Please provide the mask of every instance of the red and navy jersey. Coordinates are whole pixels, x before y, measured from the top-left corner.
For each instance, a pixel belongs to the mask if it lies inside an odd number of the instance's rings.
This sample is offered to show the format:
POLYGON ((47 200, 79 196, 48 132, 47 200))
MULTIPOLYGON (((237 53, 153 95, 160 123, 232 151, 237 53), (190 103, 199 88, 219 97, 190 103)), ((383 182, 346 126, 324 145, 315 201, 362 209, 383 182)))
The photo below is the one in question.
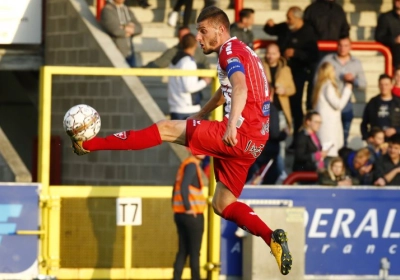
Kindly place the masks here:
POLYGON ((246 134, 255 137, 268 137, 269 131, 269 118, 270 102, 268 82, 260 59, 254 51, 235 37, 233 37, 223 44, 220 49, 217 69, 222 92, 226 101, 225 112, 228 119, 231 109, 231 100, 232 86, 229 80, 230 75, 237 71, 242 71, 245 75, 248 92, 245 106, 242 112, 237 125, 238 132, 246 134))

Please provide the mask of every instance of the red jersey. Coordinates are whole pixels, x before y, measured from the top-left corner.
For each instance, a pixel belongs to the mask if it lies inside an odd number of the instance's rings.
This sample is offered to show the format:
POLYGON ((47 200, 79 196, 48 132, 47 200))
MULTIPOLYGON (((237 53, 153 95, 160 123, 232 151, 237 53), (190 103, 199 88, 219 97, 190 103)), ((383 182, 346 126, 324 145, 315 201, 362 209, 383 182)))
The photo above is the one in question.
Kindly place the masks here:
POLYGON ((400 97, 400 87, 396 87, 394 86, 392 90, 392 94, 398 97, 400 97))
POLYGON ((269 134, 269 119, 270 101, 268 84, 261 60, 253 50, 235 37, 233 37, 223 44, 220 49, 217 69, 222 92, 226 101, 225 112, 228 119, 231 109, 231 98, 232 86, 229 80, 228 76, 237 69, 243 67, 248 90, 246 103, 237 124, 238 132, 249 136, 267 139, 269 134))

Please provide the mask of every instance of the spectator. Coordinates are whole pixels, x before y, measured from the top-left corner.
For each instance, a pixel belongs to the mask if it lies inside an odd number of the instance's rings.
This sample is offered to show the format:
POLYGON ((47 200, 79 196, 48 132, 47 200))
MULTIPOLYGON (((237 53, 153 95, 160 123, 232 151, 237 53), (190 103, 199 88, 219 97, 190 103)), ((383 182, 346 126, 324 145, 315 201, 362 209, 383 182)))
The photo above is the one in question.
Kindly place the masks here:
POLYGON ((327 151, 322 151, 322 146, 318 138, 317 133, 320 127, 322 121, 320 116, 318 112, 314 111, 308 111, 305 116, 304 121, 303 129, 298 133, 298 138, 295 144, 295 151, 293 167, 293 171, 316 171, 324 168, 324 159, 327 155, 327 151))
POLYGON ((179 18, 179 14, 180 10, 183 5, 185 6, 183 17, 183 25, 181 26, 187 27, 189 26, 189 22, 190 22, 193 5, 193 0, 177 0, 172 12, 170 14, 167 21, 168 25, 175 27, 177 24, 179 18))
POLYGON ((343 147, 343 129, 341 119, 341 111, 347 103, 352 93, 352 83, 346 82, 344 87, 340 93, 337 85, 335 76, 336 76, 334 67, 328 62, 324 62, 319 68, 312 101, 313 108, 320 114, 323 121, 321 126, 317 134, 322 143, 322 146, 326 146, 328 150, 328 157, 338 157, 338 150, 343 147))
MULTIPOLYGON (((182 120, 186 119, 193 114, 199 112, 201 107, 200 103, 201 99, 201 95, 199 91, 206 87, 210 82, 212 78, 205 78, 199 80, 197 76, 170 76, 168 84, 168 100, 171 118, 177 120, 182 120)), ((196 64, 193 58, 198 44, 194 35, 190 33, 183 36, 181 44, 183 50, 178 52, 174 58, 173 58, 169 68, 171 69, 190 70, 197 70, 196 64)))
POLYGON ((318 40, 332 40, 336 41, 342 38, 349 37, 349 33, 350 27, 347 21, 345 13, 341 5, 340 5, 333 0, 317 0, 312 3, 305 9, 304 16, 304 21, 310 24, 314 29, 317 36, 318 40))
POLYGON ((149 4, 147 0, 138 0, 138 5, 143 8, 145 9, 151 6, 151 4, 149 4))
MULTIPOLYGON (((293 148, 297 133, 302 124, 303 115, 302 100, 304 86, 306 81, 310 81, 311 82, 315 68, 315 65, 318 60, 318 53, 317 38, 312 27, 303 21, 303 12, 298 6, 289 8, 287 15, 287 21, 276 25, 273 20, 269 19, 264 27, 264 31, 268 34, 275 36, 278 36, 277 43, 282 54, 288 61, 288 65, 291 69, 292 73, 297 73, 293 76, 296 89, 296 93, 290 97, 290 102, 292 114, 294 122, 294 140, 289 148, 293 148)), ((307 96, 311 99, 312 90, 309 86, 307 96)))
POLYGON ((400 134, 396 134, 389 138, 388 145, 389 143, 388 153, 380 157, 375 165, 374 176, 376 180, 373 185, 382 186, 400 186, 400 134))
MULTIPOLYGON (((338 86, 339 92, 343 92, 346 83, 351 83, 354 88, 361 89, 366 89, 366 80, 363 68, 360 60, 353 56, 352 56, 350 52, 351 48, 351 42, 350 38, 346 37, 338 40, 338 49, 336 53, 329 54, 325 56, 322 60, 320 64, 328 62, 334 66, 336 75, 336 81, 338 86)), ((352 121, 353 117, 353 107, 350 97, 348 101, 341 113, 341 119, 343 127, 344 142, 344 146, 347 146, 347 142, 352 121)))
MULTIPOLYGON (((159 57, 153 61, 149 62, 145 67, 150 68, 165 68, 169 66, 173 58, 175 57, 179 50, 182 50, 181 43, 182 39, 186 34, 190 33, 190 29, 186 27, 181 27, 178 31, 178 35, 179 43, 176 45, 168 49, 159 57)), ((194 59, 197 65, 197 69, 210 69, 210 64, 207 58, 203 52, 200 48, 196 48, 196 51, 194 55, 194 59)))
POLYGON ((400 0, 393 0, 393 8, 392 10, 382 14, 379 16, 377 25, 375 31, 375 40, 385 45, 390 48, 393 58, 393 63, 394 67, 400 66, 400 0))
POLYGON ((367 140, 368 146, 367 146, 370 151, 371 155, 370 161, 374 164, 377 160, 379 158, 384 154, 386 154, 387 148, 387 144, 385 141, 385 136, 384 132, 381 128, 377 127, 373 127, 371 130, 370 135, 367 140))
POLYGON ((358 185, 359 181, 355 178, 351 178, 347 171, 342 158, 340 157, 334 157, 329 163, 327 169, 318 173, 318 184, 322 185, 331 186, 347 186, 358 185))
POLYGON ((236 36, 237 38, 243 42, 248 46, 251 48, 253 48, 254 35, 252 29, 251 31, 252 26, 254 23, 255 11, 249 8, 245 8, 240 11, 239 16, 239 22, 236 22, 230 25, 230 33, 232 37, 236 36))
POLYGON ((177 280, 181 279, 183 269, 185 265, 187 256, 190 256, 191 279, 200 280, 200 252, 202 237, 204 230, 204 217, 203 213, 207 204, 202 192, 203 182, 202 183, 200 163, 204 156, 200 155, 190 155, 187 159, 183 161, 177 172, 176 180, 174 185, 172 203, 174 214, 174 220, 177 228, 179 247, 174 264, 173 279, 177 280))
POLYGON ((400 99, 392 95, 392 82, 390 77, 386 74, 382 74, 379 78, 379 84, 380 94, 372 98, 367 104, 364 110, 362 122, 360 126, 363 140, 366 140, 372 127, 378 127, 382 129, 385 133, 386 140, 393 135, 400 132, 400 99))
POLYGON ((392 94, 397 97, 400 97, 400 65, 396 70, 395 68, 394 77, 394 83, 392 91, 392 94))
POLYGON ((360 185, 372 185, 373 181, 373 165, 371 161, 371 154, 369 148, 362 148, 357 151, 352 150, 346 147, 345 147, 338 151, 341 158, 342 158, 348 171, 350 172, 350 177, 358 179, 360 185))
POLYGON ((128 64, 132 67, 136 67, 136 63, 135 56, 134 46, 132 41, 133 37, 138 35, 142 33, 142 27, 130 9, 124 4, 125 0, 113 0, 110 2, 108 2, 102 10, 101 15, 101 24, 105 30, 111 37, 117 47, 125 58, 128 64))

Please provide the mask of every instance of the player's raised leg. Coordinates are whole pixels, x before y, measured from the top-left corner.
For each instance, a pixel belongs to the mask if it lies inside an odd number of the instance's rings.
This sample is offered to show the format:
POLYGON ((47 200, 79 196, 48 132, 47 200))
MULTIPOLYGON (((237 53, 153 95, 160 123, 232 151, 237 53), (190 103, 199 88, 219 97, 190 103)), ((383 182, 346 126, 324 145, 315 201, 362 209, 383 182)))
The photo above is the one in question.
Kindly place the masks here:
POLYGON ((286 234, 281 228, 273 231, 263 222, 253 210, 253 209, 246 204, 238 201, 234 194, 222 183, 218 181, 212 204, 215 213, 228 220, 236 223, 241 228, 254 235, 259 236, 270 246, 272 254, 274 255, 281 273, 285 275, 289 273, 292 263, 292 259, 287 242, 286 234))
POLYGON ((140 150, 150 148, 159 145, 164 141, 184 145, 186 140, 185 134, 186 128, 186 120, 162 120, 142 130, 130 130, 117 133, 104 137, 96 137, 91 140, 83 142, 75 140, 72 136, 72 146, 76 154, 81 155, 94 151, 103 150, 140 150))

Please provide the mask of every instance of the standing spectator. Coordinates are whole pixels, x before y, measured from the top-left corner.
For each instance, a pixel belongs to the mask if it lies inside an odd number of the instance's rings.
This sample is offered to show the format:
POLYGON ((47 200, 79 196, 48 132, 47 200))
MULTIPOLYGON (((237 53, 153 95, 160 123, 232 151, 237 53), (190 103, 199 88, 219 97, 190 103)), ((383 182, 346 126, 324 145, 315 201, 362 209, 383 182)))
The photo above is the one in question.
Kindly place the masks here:
POLYGON ((317 135, 319 129, 322 121, 320 116, 318 112, 314 111, 308 111, 305 116, 304 121, 303 129, 299 132, 297 140, 295 144, 295 151, 293 167, 293 171, 316 171, 324 168, 324 159, 327 155, 327 151, 323 151, 321 143, 317 135))
MULTIPOLYGON (((209 78, 200 79, 200 81, 197 76, 170 76, 168 84, 168 100, 171 118, 173 120, 183 120, 200 111, 201 94, 199 91, 206 87, 210 83, 211 79, 209 78)), ((183 50, 178 52, 174 58, 173 58, 169 68, 171 69, 190 70, 197 70, 196 64, 193 58, 198 45, 195 36, 190 33, 184 36, 181 43, 183 50)))
MULTIPOLYGON (((350 38, 346 37, 338 40, 338 49, 336 53, 328 54, 322 59, 321 64, 328 62, 333 65, 336 75, 336 80, 339 92, 343 92, 346 83, 351 83, 353 86, 353 88, 361 89, 365 89, 367 84, 364 71, 360 60, 353 56, 352 56, 350 52, 351 48, 351 42, 350 38)), ((352 103, 350 98, 345 106, 342 111, 341 115, 341 119, 343 127, 344 142, 344 146, 347 146, 347 142, 352 121, 353 117, 353 108, 352 103)))
POLYGON ((377 127, 373 127, 371 130, 370 135, 367 141, 368 145, 367 146, 371 153, 371 156, 370 161, 374 164, 377 160, 379 158, 383 155, 386 154, 387 148, 387 144, 385 141, 385 136, 384 132, 381 128, 377 127))
POLYGON ((240 11, 239 16, 239 22, 236 22, 230 25, 230 33, 232 37, 236 36, 237 38, 243 42, 248 46, 251 48, 253 48, 254 35, 252 30, 251 29, 254 23, 255 11, 249 8, 245 8, 240 11))
MULTIPOLYGON (((190 29, 187 27, 181 27, 178 31, 178 35, 179 43, 163 52, 160 57, 150 62, 144 67, 149 68, 165 68, 169 66, 173 58, 175 57, 179 50, 183 50, 181 45, 182 39, 186 34, 190 33, 190 29)), ((208 59, 200 48, 196 48, 195 54, 194 55, 194 59, 197 65, 197 69, 210 69, 210 64, 208 59)))
POLYGON ((364 110, 362 122, 360 126, 363 140, 366 140, 372 127, 378 127, 382 129, 385 133, 385 138, 387 139, 393 135, 400 132, 400 98, 396 97, 392 95, 392 82, 390 77, 386 74, 382 74, 379 78, 379 84, 380 94, 372 98, 367 104, 364 110))
MULTIPOLYGON (((317 38, 312 27, 303 21, 303 12, 298 6, 289 8, 287 15, 287 21, 276 25, 273 20, 269 19, 264 27, 264 31, 268 34, 275 36, 278 36, 277 43, 283 56, 288 60, 288 65, 291 69, 292 73, 297 73, 293 76, 296 89, 296 93, 290 97, 290 102, 292 114, 294 121, 294 139, 290 147, 293 148, 297 133, 302 124, 303 115, 302 100, 304 87, 306 80, 311 82, 316 64, 318 60, 318 53, 317 38)), ((308 89, 308 97, 312 96, 311 95, 312 90, 310 86, 308 89)))
POLYGON ((167 22, 169 26, 175 27, 177 24, 179 18, 179 14, 180 10, 183 5, 185 6, 183 18, 183 25, 181 25, 188 28, 191 17, 193 4, 193 0, 177 0, 172 12, 170 14, 167 22))
POLYGON ((142 25, 138 21, 130 9, 124 4, 125 0, 113 0, 110 2, 108 2, 102 10, 101 15, 101 24, 105 30, 111 37, 117 47, 125 58, 128 64, 132 67, 136 67, 136 63, 135 56, 134 46, 132 41, 133 37, 138 35, 142 33, 142 25))
POLYGON ((342 38, 349 37, 349 33, 350 27, 347 21, 345 13, 341 5, 340 5, 333 0, 316 0, 307 7, 306 8, 304 14, 304 18, 305 22, 309 23, 314 29, 317 36, 318 40, 332 40, 336 41, 342 38))
POLYGON ((334 67, 328 62, 324 62, 320 67, 318 71, 312 102, 313 107, 321 116, 323 122, 317 134, 323 145, 326 143, 331 143, 327 156, 330 157, 338 157, 338 150, 343 147, 343 129, 341 119, 341 111, 346 105, 352 94, 352 83, 346 82, 342 91, 340 94, 336 81, 336 76, 334 67))
POLYGON ((380 157, 375 165, 374 175, 376 180, 373 185, 384 186, 386 185, 391 186, 400 186, 400 134, 396 134, 389 138, 388 143, 389 145, 387 154, 380 157))
POLYGON ((400 97, 400 66, 396 69, 395 70, 394 74, 394 78, 393 85, 392 94, 397 97, 400 97))
POLYGON ((207 204, 202 192, 203 182, 202 183, 200 163, 204 156, 200 155, 191 155, 185 160, 184 160, 178 170, 173 190, 172 204, 174 213, 174 219, 178 232, 179 246, 174 265, 173 279, 177 280, 181 279, 183 269, 185 265, 187 256, 190 256, 191 279, 200 280, 200 251, 204 226, 204 217, 203 213, 207 204))
POLYGON ((359 181, 355 178, 351 178, 347 171, 342 158, 340 157, 334 157, 329 163, 327 169, 321 172, 318 172, 318 184, 322 185, 331 186, 347 186, 358 185, 359 181))
POLYGON ((400 67, 400 0, 393 0, 393 8, 392 10, 382 14, 379 16, 377 26, 375 30, 375 40, 385 45, 390 48, 393 58, 393 63, 394 67, 400 67))

